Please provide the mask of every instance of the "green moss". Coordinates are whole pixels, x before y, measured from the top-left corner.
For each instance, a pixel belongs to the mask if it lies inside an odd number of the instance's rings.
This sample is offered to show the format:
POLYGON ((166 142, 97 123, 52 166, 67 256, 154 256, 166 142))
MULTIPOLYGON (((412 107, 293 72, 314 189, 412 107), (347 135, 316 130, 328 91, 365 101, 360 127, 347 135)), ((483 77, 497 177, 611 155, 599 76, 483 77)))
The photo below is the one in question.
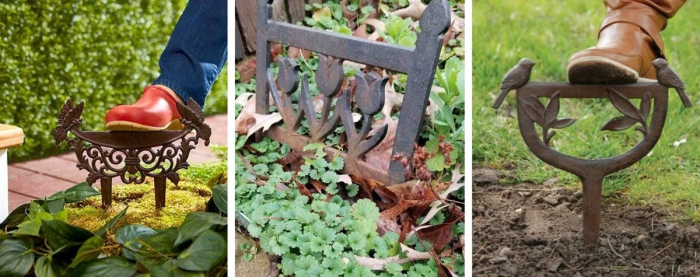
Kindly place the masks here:
MULTIPOLYGON (((201 182, 180 181, 179 187, 167 182, 166 199, 166 206, 160 211, 155 211, 155 194, 152 182, 140 185, 114 185, 113 190, 113 204, 105 210, 101 206, 101 196, 91 197, 79 203, 69 204, 66 207, 70 224, 92 231, 96 231, 109 220, 128 206, 128 212, 117 222, 112 231, 129 224, 140 224, 155 229, 162 229, 181 225, 188 213, 204 211, 207 202, 211 196, 211 189, 201 182)), ((114 243, 113 234, 108 232, 106 236, 106 244, 114 243)))

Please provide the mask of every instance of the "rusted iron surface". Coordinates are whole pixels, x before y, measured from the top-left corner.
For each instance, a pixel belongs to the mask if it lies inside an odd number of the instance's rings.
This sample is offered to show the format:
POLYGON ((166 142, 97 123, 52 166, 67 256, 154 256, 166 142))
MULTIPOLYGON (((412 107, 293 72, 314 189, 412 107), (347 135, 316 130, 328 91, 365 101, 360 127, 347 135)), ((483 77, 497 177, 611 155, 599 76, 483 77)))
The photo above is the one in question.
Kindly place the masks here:
POLYGON ((78 159, 77 167, 88 172, 86 180, 90 185, 100 180, 103 207, 110 206, 112 201, 112 178, 120 178, 121 182, 141 184, 145 182, 146 177, 153 177, 155 181, 156 204, 157 210, 165 206, 165 179, 169 180, 177 186, 179 179, 177 171, 189 167, 187 161, 190 151, 195 148, 199 140, 203 140, 205 146, 209 144, 211 130, 209 126, 203 122, 204 118, 200 107, 191 99, 186 106, 178 103, 177 109, 182 116, 181 123, 185 126, 183 130, 175 131, 140 132, 124 131, 96 132, 85 132, 77 129, 82 122, 81 116, 84 103, 76 105, 69 98, 59 114, 59 122, 53 134, 58 148, 64 140, 75 153, 78 159), (73 134, 74 138, 68 137, 69 133, 73 134))
MULTIPOLYGON (((553 166, 571 173, 579 177, 583 185, 583 237, 585 245, 597 245, 599 237, 601 210, 601 197, 603 182, 605 176, 628 167, 640 160, 650 152, 661 136, 668 108, 668 87, 663 85, 664 79, 657 82, 651 82, 621 85, 573 85, 566 83, 543 83, 535 82, 522 84, 504 89, 498 99, 502 99, 510 89, 517 89, 517 99, 518 121, 521 134, 527 146, 541 160, 553 166), (601 130, 618 131, 634 127, 644 138, 630 150, 617 156, 601 159, 582 159, 563 154, 550 147, 549 142, 557 133, 552 130, 568 127, 574 123, 575 119, 557 118, 560 107, 559 101, 563 99, 601 98, 608 99, 621 114, 603 125, 601 130), (633 104, 629 99, 640 99, 639 107, 633 104), (544 105, 542 99, 547 99, 544 105), (536 130, 537 125, 541 131, 536 130)), ((512 71, 518 69, 517 65, 503 80, 507 80, 512 71)), ((500 107, 500 101, 496 101, 494 108, 500 107)), ((529 70, 526 77, 529 81, 529 70)))
MULTIPOLYGON (((361 156, 378 144, 386 134, 386 126, 382 127, 368 140, 373 115, 378 113, 377 104, 384 99, 383 85, 386 81, 373 73, 355 75, 363 87, 358 95, 355 91, 354 100, 362 114, 363 122, 360 131, 356 131, 351 119, 352 90, 341 91, 346 82, 342 69, 342 62, 346 60, 407 74, 408 78, 403 104, 401 108, 392 152, 392 156, 401 155, 408 157, 413 155, 413 146, 421 129, 431 87, 441 51, 443 36, 450 24, 450 11, 446 0, 431 1, 420 19, 421 30, 414 48, 373 41, 272 20, 272 0, 258 0, 257 30, 256 75, 258 80, 267 80, 256 82, 256 113, 269 114, 268 98, 270 92, 287 127, 287 135, 293 135, 303 115, 309 122, 312 142, 319 142, 339 124, 343 125, 350 141, 347 164, 352 164, 354 159, 360 162, 361 156), (296 91, 298 80, 298 67, 292 60, 282 59, 278 61, 280 69, 276 81, 270 70, 271 59, 270 44, 275 42, 319 53, 319 64, 316 74, 316 82, 324 98, 322 111, 319 119, 312 106, 306 74, 302 75, 299 109, 293 110, 290 94, 296 91), (334 110, 331 103, 340 94, 334 110)), ((388 184, 403 183, 406 168, 398 161, 390 161, 388 172, 388 184)), ((261 139, 262 133, 257 133, 255 139, 261 139)))

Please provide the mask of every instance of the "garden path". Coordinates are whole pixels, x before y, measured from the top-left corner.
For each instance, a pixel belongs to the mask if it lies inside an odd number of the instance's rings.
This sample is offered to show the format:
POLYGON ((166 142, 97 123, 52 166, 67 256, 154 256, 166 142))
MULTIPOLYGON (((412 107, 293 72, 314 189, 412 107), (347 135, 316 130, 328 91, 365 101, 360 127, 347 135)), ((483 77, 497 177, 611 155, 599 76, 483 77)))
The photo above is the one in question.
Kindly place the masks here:
MULTIPOLYGON (((10 164, 8 169, 9 179, 9 211, 32 200, 49 196, 59 191, 67 189, 77 183, 84 182, 88 172, 76 169, 77 158, 73 152, 37 160, 10 164)), ((227 114, 206 117, 205 121, 212 129, 212 133, 209 144, 227 145, 227 114)), ((188 162, 192 164, 200 164, 219 160, 209 148, 200 143, 190 154, 188 162)), ((123 184, 117 180, 113 179, 114 184, 123 184)))

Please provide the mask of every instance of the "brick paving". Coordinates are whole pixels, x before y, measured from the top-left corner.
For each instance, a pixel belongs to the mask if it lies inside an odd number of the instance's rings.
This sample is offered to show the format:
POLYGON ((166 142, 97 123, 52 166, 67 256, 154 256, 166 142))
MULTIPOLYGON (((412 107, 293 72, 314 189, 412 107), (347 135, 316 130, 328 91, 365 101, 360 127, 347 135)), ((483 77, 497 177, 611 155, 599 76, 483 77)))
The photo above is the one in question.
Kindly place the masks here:
MULTIPOLYGON (((84 182, 88 172, 76 168, 77 159, 72 152, 37 160, 10 164, 8 169, 9 179, 9 212, 21 204, 27 203, 32 199, 43 198, 70 187, 77 183, 84 182)), ((227 114, 206 117, 205 121, 212 129, 212 135, 210 139, 210 144, 227 145, 227 114)), ((189 164, 201 164, 219 160, 209 148, 200 143, 195 150, 191 152, 188 160, 189 164)), ((120 184, 117 178, 113 179, 114 184, 120 184)))

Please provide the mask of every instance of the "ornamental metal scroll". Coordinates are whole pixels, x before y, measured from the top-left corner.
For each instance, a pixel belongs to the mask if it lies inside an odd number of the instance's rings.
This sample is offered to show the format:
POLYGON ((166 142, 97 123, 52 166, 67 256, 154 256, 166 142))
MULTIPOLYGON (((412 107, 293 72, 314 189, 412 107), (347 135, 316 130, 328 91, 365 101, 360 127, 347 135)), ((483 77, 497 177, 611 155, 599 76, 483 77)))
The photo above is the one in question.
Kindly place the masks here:
MULTIPOLYGON (((517 99, 518 121, 521 134, 527 146, 541 160, 553 166, 571 173, 579 177, 583 186, 583 235, 584 245, 591 246, 597 245, 599 237, 601 212, 602 187, 605 176, 628 167, 640 160, 650 152, 660 138, 666 118, 668 105, 668 87, 662 85, 665 81, 661 75, 659 82, 650 82, 621 85, 573 85, 566 83, 553 83, 529 82, 530 71, 526 71, 526 80, 516 87, 517 99), (557 119, 560 107, 559 103, 561 98, 607 98, 621 115, 610 120, 602 126, 602 130, 619 131, 635 126, 644 138, 634 148, 617 156, 601 159, 581 159, 563 154, 550 147, 550 141, 557 133, 552 129, 560 129, 572 125, 576 120, 567 118, 557 119), (640 99, 638 108, 629 99, 640 99), (546 106, 539 99, 548 98, 546 106), (537 132, 536 125, 540 127, 541 132, 537 132)), ((510 88, 505 87, 502 93, 507 93, 510 88)), ((500 101, 497 101, 493 108, 500 106, 500 101)), ((516 76, 511 73, 505 76, 516 76)), ((690 102, 683 100, 688 106, 690 102)))
MULTIPOLYGON (((421 128, 442 45, 443 37, 450 24, 450 10, 446 0, 431 1, 419 19, 421 29, 415 48, 389 44, 295 25, 272 20, 272 0, 258 0, 258 10, 256 34, 256 75, 258 80, 267 80, 256 83, 256 113, 269 114, 269 100, 270 93, 288 129, 270 128, 267 135, 288 144, 294 149, 301 149, 306 143, 322 141, 341 121, 348 139, 348 153, 337 153, 345 159, 346 171, 359 174, 389 184, 405 182, 405 168, 398 160, 390 162, 387 173, 361 161, 362 156, 379 143, 386 134, 386 127, 371 131, 372 116, 381 108, 383 99, 383 85, 387 81, 374 73, 359 73, 355 77, 358 81, 354 93, 354 104, 362 111, 363 125, 357 132, 351 118, 352 90, 343 89, 342 61, 345 60, 407 74, 408 78, 404 100, 400 112, 392 155, 411 156, 421 128), (316 117, 310 97, 307 76, 302 76, 299 106, 295 111, 290 97, 298 88, 298 66, 290 59, 278 59, 279 69, 276 81, 270 70, 272 43, 279 43, 315 52, 320 56, 316 77, 316 83, 324 98, 320 118, 316 117), (294 132, 305 116, 309 123, 311 138, 300 136, 294 132), (337 98, 336 107, 332 108, 332 101, 337 98)), ((257 133, 256 138, 261 139, 262 133, 257 133)), ((327 147, 326 152, 336 154, 327 147)))
POLYGON ((143 184, 148 176, 154 178, 155 194, 155 207, 159 210, 165 206, 165 199, 166 179, 177 185, 180 179, 177 171, 189 167, 187 160, 191 150, 195 148, 200 139, 204 141, 204 145, 208 146, 211 133, 211 128, 203 122, 204 118, 200 107, 191 98, 186 106, 177 102, 177 108, 182 117, 180 121, 185 127, 180 131, 161 131, 145 132, 127 131, 87 132, 79 130, 84 103, 74 105, 71 99, 68 99, 59 114, 59 123, 53 133, 58 148, 64 140, 75 153, 78 160, 77 169, 88 171, 87 183, 92 184, 100 180, 103 207, 111 206, 112 199, 112 178, 119 178, 124 183, 143 184), (67 133, 72 133, 74 138, 69 137, 67 133))

